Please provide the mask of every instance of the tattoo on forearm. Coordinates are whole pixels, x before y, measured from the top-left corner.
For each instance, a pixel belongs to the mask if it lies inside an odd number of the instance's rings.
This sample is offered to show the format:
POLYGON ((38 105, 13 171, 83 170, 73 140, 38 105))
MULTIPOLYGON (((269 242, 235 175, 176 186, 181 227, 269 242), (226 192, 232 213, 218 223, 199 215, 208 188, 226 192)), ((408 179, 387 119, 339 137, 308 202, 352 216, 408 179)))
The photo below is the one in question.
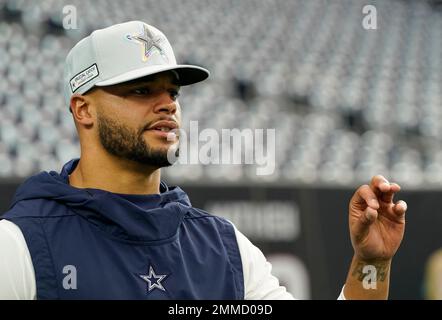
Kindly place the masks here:
POLYGON ((368 264, 366 263, 358 262, 355 268, 353 269, 352 276, 357 278, 358 280, 362 282, 366 277, 374 272, 376 273, 376 280, 381 282, 385 281, 386 277, 388 273, 389 266, 388 264, 380 263, 372 263, 368 264))

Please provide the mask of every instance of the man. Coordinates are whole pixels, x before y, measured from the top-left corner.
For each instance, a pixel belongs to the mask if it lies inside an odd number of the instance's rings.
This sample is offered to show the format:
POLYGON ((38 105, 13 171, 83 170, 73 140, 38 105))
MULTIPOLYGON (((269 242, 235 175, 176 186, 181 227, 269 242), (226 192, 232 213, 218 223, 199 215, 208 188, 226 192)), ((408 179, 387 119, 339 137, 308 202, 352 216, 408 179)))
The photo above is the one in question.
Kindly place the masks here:
MULTIPOLYGON (((169 187, 160 180, 160 168, 170 165, 167 155, 179 143, 173 132, 180 127, 181 109, 177 99, 180 87, 204 80, 209 76, 208 71, 197 66, 177 65, 171 46, 165 36, 157 29, 142 22, 132 21, 96 31, 76 45, 67 56, 65 70, 66 102, 70 107, 80 140, 82 156, 65 164, 61 172, 43 172, 30 178, 18 188, 12 204, 0 224, 0 297, 11 299, 294 299, 271 273, 271 267, 261 252, 228 221, 192 207, 186 194, 178 187, 169 187)), ((350 234, 355 253, 349 274, 340 298, 354 298, 387 299, 390 263, 403 237, 406 205, 403 201, 393 204, 393 196, 401 188, 396 184, 391 184, 381 176, 375 176, 369 185, 360 187, 351 200, 349 210, 350 234), (361 278, 365 266, 375 267, 378 275, 375 289, 365 289, 361 278)))

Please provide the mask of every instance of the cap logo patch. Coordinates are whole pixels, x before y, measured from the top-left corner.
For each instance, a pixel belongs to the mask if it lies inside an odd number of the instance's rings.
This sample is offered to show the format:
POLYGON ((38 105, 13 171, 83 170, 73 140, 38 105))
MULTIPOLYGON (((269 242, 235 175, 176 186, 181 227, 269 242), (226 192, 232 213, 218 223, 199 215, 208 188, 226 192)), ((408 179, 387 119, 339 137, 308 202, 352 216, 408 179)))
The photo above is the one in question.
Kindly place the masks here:
POLYGON ((145 24, 143 27, 143 31, 141 34, 133 35, 126 35, 126 39, 137 42, 142 45, 142 59, 144 62, 147 61, 153 50, 156 48, 163 57, 168 61, 167 56, 164 51, 159 44, 163 39, 160 37, 155 37, 148 28, 145 24))
POLYGON ((93 65, 82 71, 74 76, 70 81, 70 86, 73 93, 82 86, 99 76, 99 72, 98 68, 96 64, 93 64, 93 65))

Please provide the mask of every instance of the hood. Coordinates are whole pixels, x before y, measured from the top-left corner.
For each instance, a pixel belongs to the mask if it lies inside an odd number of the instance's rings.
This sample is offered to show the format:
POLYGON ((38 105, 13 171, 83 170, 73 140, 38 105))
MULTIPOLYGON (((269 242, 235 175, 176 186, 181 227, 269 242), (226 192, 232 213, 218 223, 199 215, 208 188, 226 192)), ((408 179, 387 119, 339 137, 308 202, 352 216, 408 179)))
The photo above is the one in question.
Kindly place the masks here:
MULTIPOLYGON (((53 200, 59 205, 64 205, 71 211, 81 216, 113 236, 121 239, 133 241, 158 241, 170 238, 176 235, 185 214, 191 205, 187 194, 178 187, 169 187, 162 181, 160 187, 160 194, 140 195, 118 194, 98 189, 86 188, 82 189, 69 186, 69 174, 73 172, 80 159, 73 159, 64 165, 60 173, 54 171, 48 172, 42 172, 27 179, 17 190, 10 208, 11 210, 19 201, 32 200, 53 200)), ((26 216, 54 216, 60 214, 52 209, 48 213, 43 210, 36 210, 32 213, 26 212, 26 216)))

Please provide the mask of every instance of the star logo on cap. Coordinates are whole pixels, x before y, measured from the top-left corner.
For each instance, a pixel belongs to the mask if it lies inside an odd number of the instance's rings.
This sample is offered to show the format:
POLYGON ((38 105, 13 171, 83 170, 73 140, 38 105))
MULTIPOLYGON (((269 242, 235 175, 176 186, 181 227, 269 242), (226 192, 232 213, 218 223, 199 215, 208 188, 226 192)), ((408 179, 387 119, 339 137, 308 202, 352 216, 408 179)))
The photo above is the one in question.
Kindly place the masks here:
POLYGON ((142 34, 135 35, 128 35, 126 36, 128 40, 135 41, 142 45, 143 53, 142 60, 146 62, 148 58, 151 54, 155 47, 163 57, 167 60, 167 56, 164 51, 159 44, 163 39, 159 36, 155 37, 146 25, 144 25, 142 34))
POLYGON ((157 275, 154 270, 152 266, 150 266, 149 269, 149 274, 147 275, 139 275, 142 279, 148 283, 148 293, 156 288, 157 288, 163 291, 167 291, 164 287, 161 282, 162 281, 168 276, 166 275, 157 275))

